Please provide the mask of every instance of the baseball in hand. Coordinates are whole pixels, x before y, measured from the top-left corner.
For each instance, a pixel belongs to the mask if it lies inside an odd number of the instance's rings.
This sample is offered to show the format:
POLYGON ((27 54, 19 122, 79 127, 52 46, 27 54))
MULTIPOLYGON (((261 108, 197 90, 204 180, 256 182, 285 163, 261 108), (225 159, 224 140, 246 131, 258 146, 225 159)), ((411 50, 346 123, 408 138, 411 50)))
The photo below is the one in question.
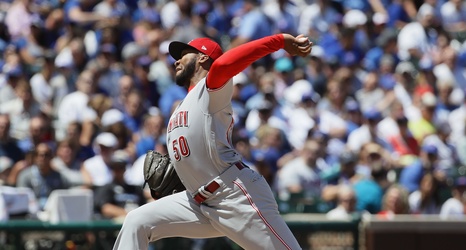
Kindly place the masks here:
POLYGON ((298 38, 298 39, 300 46, 305 46, 309 45, 310 42, 308 38, 306 37, 300 37, 302 38, 298 38))

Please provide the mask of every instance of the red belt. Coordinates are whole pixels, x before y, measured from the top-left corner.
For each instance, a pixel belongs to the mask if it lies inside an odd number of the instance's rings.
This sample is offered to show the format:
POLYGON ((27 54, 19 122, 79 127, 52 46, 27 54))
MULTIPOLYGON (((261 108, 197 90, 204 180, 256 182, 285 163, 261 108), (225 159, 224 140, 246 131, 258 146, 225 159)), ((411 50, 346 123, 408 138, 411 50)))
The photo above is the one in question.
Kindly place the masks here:
MULTIPOLYGON (((220 186, 216 181, 211 181, 211 182, 203 187, 202 188, 206 191, 210 193, 214 193, 220 186)), ((197 191, 194 195, 193 199, 199 203, 199 204, 205 201, 208 197, 205 197, 201 192, 197 191)), ((242 170, 244 168, 248 168, 241 162, 237 162, 233 165, 235 166, 240 170, 242 170)))

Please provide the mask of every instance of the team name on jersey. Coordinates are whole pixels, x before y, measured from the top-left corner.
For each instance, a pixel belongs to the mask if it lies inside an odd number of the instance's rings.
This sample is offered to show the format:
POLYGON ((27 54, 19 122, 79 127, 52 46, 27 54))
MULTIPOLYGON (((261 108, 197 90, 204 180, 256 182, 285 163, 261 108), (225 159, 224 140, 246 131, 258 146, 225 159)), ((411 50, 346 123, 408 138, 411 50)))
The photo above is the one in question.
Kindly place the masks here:
POLYGON ((172 131, 177 128, 182 127, 188 127, 188 111, 179 111, 176 113, 170 118, 167 128, 168 133, 172 131))

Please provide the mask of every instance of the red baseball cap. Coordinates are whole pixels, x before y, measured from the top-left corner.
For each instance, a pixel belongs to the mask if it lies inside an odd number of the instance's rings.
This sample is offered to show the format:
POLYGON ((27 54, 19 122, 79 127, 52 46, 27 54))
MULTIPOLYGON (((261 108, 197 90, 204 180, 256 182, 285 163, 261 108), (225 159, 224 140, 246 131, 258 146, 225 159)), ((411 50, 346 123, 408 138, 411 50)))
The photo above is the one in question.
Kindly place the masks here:
POLYGON ((176 41, 171 42, 169 45, 169 54, 176 60, 180 60, 182 51, 188 48, 191 48, 197 50, 202 53, 208 56, 212 59, 215 60, 220 57, 223 53, 222 49, 219 44, 212 40, 208 38, 197 38, 190 41, 188 44, 176 41))

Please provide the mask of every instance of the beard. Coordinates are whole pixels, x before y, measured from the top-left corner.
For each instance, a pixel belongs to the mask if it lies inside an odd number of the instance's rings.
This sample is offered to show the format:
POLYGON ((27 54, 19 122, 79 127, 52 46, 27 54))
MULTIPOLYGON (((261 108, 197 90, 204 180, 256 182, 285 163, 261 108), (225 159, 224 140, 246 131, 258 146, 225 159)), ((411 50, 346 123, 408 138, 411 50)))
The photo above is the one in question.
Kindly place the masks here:
POLYGON ((191 78, 194 76, 195 70, 195 64, 196 62, 194 57, 193 59, 188 62, 188 63, 180 73, 181 74, 176 75, 175 77, 175 81, 178 86, 183 86, 187 88, 189 87, 191 78))

